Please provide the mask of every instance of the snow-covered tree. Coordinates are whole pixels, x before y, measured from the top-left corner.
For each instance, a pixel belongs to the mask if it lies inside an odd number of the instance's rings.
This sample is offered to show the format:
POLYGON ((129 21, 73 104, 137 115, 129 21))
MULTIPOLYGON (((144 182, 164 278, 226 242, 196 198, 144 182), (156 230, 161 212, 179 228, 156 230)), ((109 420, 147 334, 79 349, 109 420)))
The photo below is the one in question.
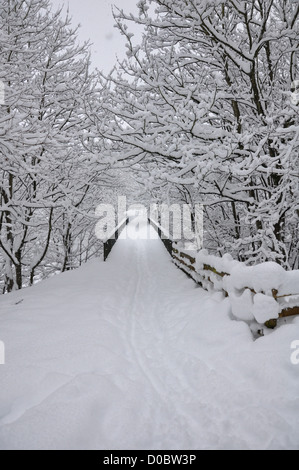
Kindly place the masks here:
POLYGON ((92 159, 82 143, 89 126, 85 113, 85 108, 95 92, 97 84, 94 74, 89 71, 90 53, 89 44, 78 45, 77 31, 70 27, 70 17, 63 18, 60 10, 53 14, 48 0, 0 0, 0 76, 5 88, 5 98, 0 108, 1 131, 0 136, 0 243, 1 282, 3 292, 26 285, 54 270, 67 269, 78 264, 83 257, 79 247, 85 252, 89 251, 93 230, 91 213, 96 206, 100 191, 99 186, 103 169, 99 159, 92 159), (77 259, 70 265, 69 260, 71 255, 77 259), (89 243, 83 248, 83 239, 89 243), (56 250, 59 239, 60 249, 56 250), (72 227, 76 224, 76 234, 72 227))
POLYGON ((241 259, 251 262, 274 260, 288 267, 298 266, 298 108, 290 98, 291 83, 298 77, 298 25, 299 7, 297 2, 278 0, 225 1, 221 0, 140 0, 138 18, 120 11, 116 15, 118 27, 127 40, 128 58, 105 85, 100 109, 106 111, 106 118, 98 123, 98 132, 106 141, 105 154, 112 154, 114 161, 128 161, 138 164, 145 170, 147 187, 179 187, 190 195, 193 201, 205 203, 207 229, 215 248, 232 252, 241 259), (130 32, 130 22, 143 26, 145 31, 142 44, 135 45, 133 36, 130 32))

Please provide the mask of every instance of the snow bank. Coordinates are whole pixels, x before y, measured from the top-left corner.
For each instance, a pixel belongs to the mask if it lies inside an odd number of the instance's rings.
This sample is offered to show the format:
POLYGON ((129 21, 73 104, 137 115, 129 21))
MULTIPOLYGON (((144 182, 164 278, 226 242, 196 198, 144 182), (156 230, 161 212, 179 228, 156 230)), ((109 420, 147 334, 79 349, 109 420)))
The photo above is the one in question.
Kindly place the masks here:
POLYGON ((254 295, 249 289, 245 289, 243 293, 239 296, 233 293, 230 295, 230 299, 232 307, 232 313, 237 319, 249 322, 254 320, 254 308, 253 310, 254 305, 253 301, 254 295))
MULTIPOLYGON (((95 260, 78 270, 59 275, 30 288, 0 297, 0 338, 6 345, 6 364, 0 367, 0 449, 71 450, 167 450, 267 450, 294 450, 299 448, 299 412, 298 381, 299 365, 292 364, 291 357, 297 355, 292 346, 299 337, 299 318, 254 342, 247 324, 243 322, 231 322, 231 301, 218 294, 210 294, 195 285, 173 266, 160 240, 120 238, 106 263, 95 260)), ((250 293, 248 289, 238 299, 251 307, 250 293)))

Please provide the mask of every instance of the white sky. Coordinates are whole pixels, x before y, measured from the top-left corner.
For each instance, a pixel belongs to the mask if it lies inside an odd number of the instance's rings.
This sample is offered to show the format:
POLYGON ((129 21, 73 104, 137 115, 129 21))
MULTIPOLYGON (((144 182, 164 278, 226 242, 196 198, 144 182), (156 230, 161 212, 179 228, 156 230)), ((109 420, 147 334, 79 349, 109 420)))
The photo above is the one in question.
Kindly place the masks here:
MULTIPOLYGON (((73 22, 74 26, 81 25, 79 37, 81 41, 90 39, 93 44, 92 51, 92 61, 95 67, 107 73, 110 71, 116 62, 116 54, 120 59, 125 57, 126 48, 125 47, 125 39, 114 26, 114 19, 111 11, 112 5, 116 5, 127 13, 137 13, 137 6, 138 0, 51 0, 54 9, 62 5, 69 6, 70 12, 73 18, 73 22)), ((129 26, 130 32, 134 27, 132 23, 132 27, 129 26)), ((137 36, 139 32, 133 31, 137 36)))

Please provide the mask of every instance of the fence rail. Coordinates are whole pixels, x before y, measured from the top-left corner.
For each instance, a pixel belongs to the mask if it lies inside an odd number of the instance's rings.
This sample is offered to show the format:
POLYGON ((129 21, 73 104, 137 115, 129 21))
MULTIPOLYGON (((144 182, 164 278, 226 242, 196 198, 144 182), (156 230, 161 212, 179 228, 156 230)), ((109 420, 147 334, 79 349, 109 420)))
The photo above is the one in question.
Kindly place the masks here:
MULTIPOLYGON (((222 280, 230 276, 230 273, 222 271, 209 264, 203 263, 201 272, 198 271, 196 267, 196 259, 174 245, 173 250, 173 256, 175 264, 190 277, 196 282, 206 289, 208 290, 209 284, 214 290, 219 290, 219 283, 221 286, 221 280, 222 280)), ((272 297, 278 304, 280 309, 279 318, 284 318, 299 315, 299 282, 298 284, 298 289, 297 293, 291 294, 280 294, 277 289, 272 289, 272 297), (296 305, 287 306, 286 303, 293 298, 296 305)), ((266 327, 271 328, 275 328, 277 325, 277 319, 270 319, 265 324, 266 327)), ((260 292, 257 292, 252 288, 244 286, 244 290, 249 290, 253 295, 257 295, 260 292)), ((229 292, 222 287, 221 289, 226 297, 230 297, 229 292)))
POLYGON ((120 234, 128 224, 130 220, 130 218, 128 217, 122 221, 117 227, 114 232, 110 234, 108 238, 104 241, 104 261, 106 261, 111 251, 119 237, 120 234))
POLYGON ((173 256, 173 241, 171 240, 169 235, 157 222, 150 218, 148 218, 148 221, 151 226, 157 231, 158 235, 163 243, 165 247, 171 256, 173 256))

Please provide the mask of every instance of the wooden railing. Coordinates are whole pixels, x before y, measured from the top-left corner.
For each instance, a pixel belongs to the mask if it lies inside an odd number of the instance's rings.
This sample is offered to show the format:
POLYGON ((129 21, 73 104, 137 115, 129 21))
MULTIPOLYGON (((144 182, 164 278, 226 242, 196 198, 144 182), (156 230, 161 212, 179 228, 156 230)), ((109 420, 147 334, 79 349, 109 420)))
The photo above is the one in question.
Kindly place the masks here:
POLYGON ((119 237, 120 234, 128 224, 130 220, 130 218, 128 217, 122 221, 116 228, 107 238, 104 242, 104 261, 106 261, 111 251, 119 237))
POLYGON ((158 235, 163 243, 165 247, 171 256, 173 256, 173 242, 170 237, 169 235, 157 222, 150 218, 148 218, 148 221, 151 226, 157 231, 158 235))
MULTIPOLYGON (((121 222, 112 233, 108 236, 104 242, 104 261, 106 261, 111 251, 119 237, 119 235, 124 229, 128 225, 130 218, 128 217, 121 222)), ((173 242, 170 238, 165 229, 164 229, 156 222, 152 219, 148 218, 149 224, 155 229, 164 245, 167 250, 172 257, 173 255, 172 248, 173 242)))
POLYGON ((175 264, 183 271, 189 276, 193 278, 192 273, 196 273, 196 269, 195 267, 196 263, 196 259, 187 253, 181 252, 176 248, 173 247, 173 252, 172 256, 175 261, 175 264))
MULTIPOLYGON (((210 286, 214 290, 220 290, 218 285, 222 285, 220 281, 231 275, 229 273, 220 271, 212 265, 203 263, 202 267, 202 271, 198 272, 196 265, 196 258, 192 256, 180 249, 174 244, 173 247, 173 256, 175 264, 190 277, 204 288, 208 290, 210 286), (218 281, 216 287, 214 281, 218 281)), ((281 310, 279 314, 279 318, 284 318, 299 315, 299 283, 298 286, 298 293, 290 294, 280 293, 277 289, 272 289, 272 296, 279 305, 281 310), (289 307, 286 302, 293 298, 296 305, 289 307)), ((271 319, 265 323, 265 326, 269 328, 275 328, 277 325, 277 319, 271 319)), ((244 287, 244 290, 249 289, 253 295, 259 294, 255 290, 249 287, 244 287)), ((229 297, 229 293, 222 287, 221 289, 226 297, 229 297)))

